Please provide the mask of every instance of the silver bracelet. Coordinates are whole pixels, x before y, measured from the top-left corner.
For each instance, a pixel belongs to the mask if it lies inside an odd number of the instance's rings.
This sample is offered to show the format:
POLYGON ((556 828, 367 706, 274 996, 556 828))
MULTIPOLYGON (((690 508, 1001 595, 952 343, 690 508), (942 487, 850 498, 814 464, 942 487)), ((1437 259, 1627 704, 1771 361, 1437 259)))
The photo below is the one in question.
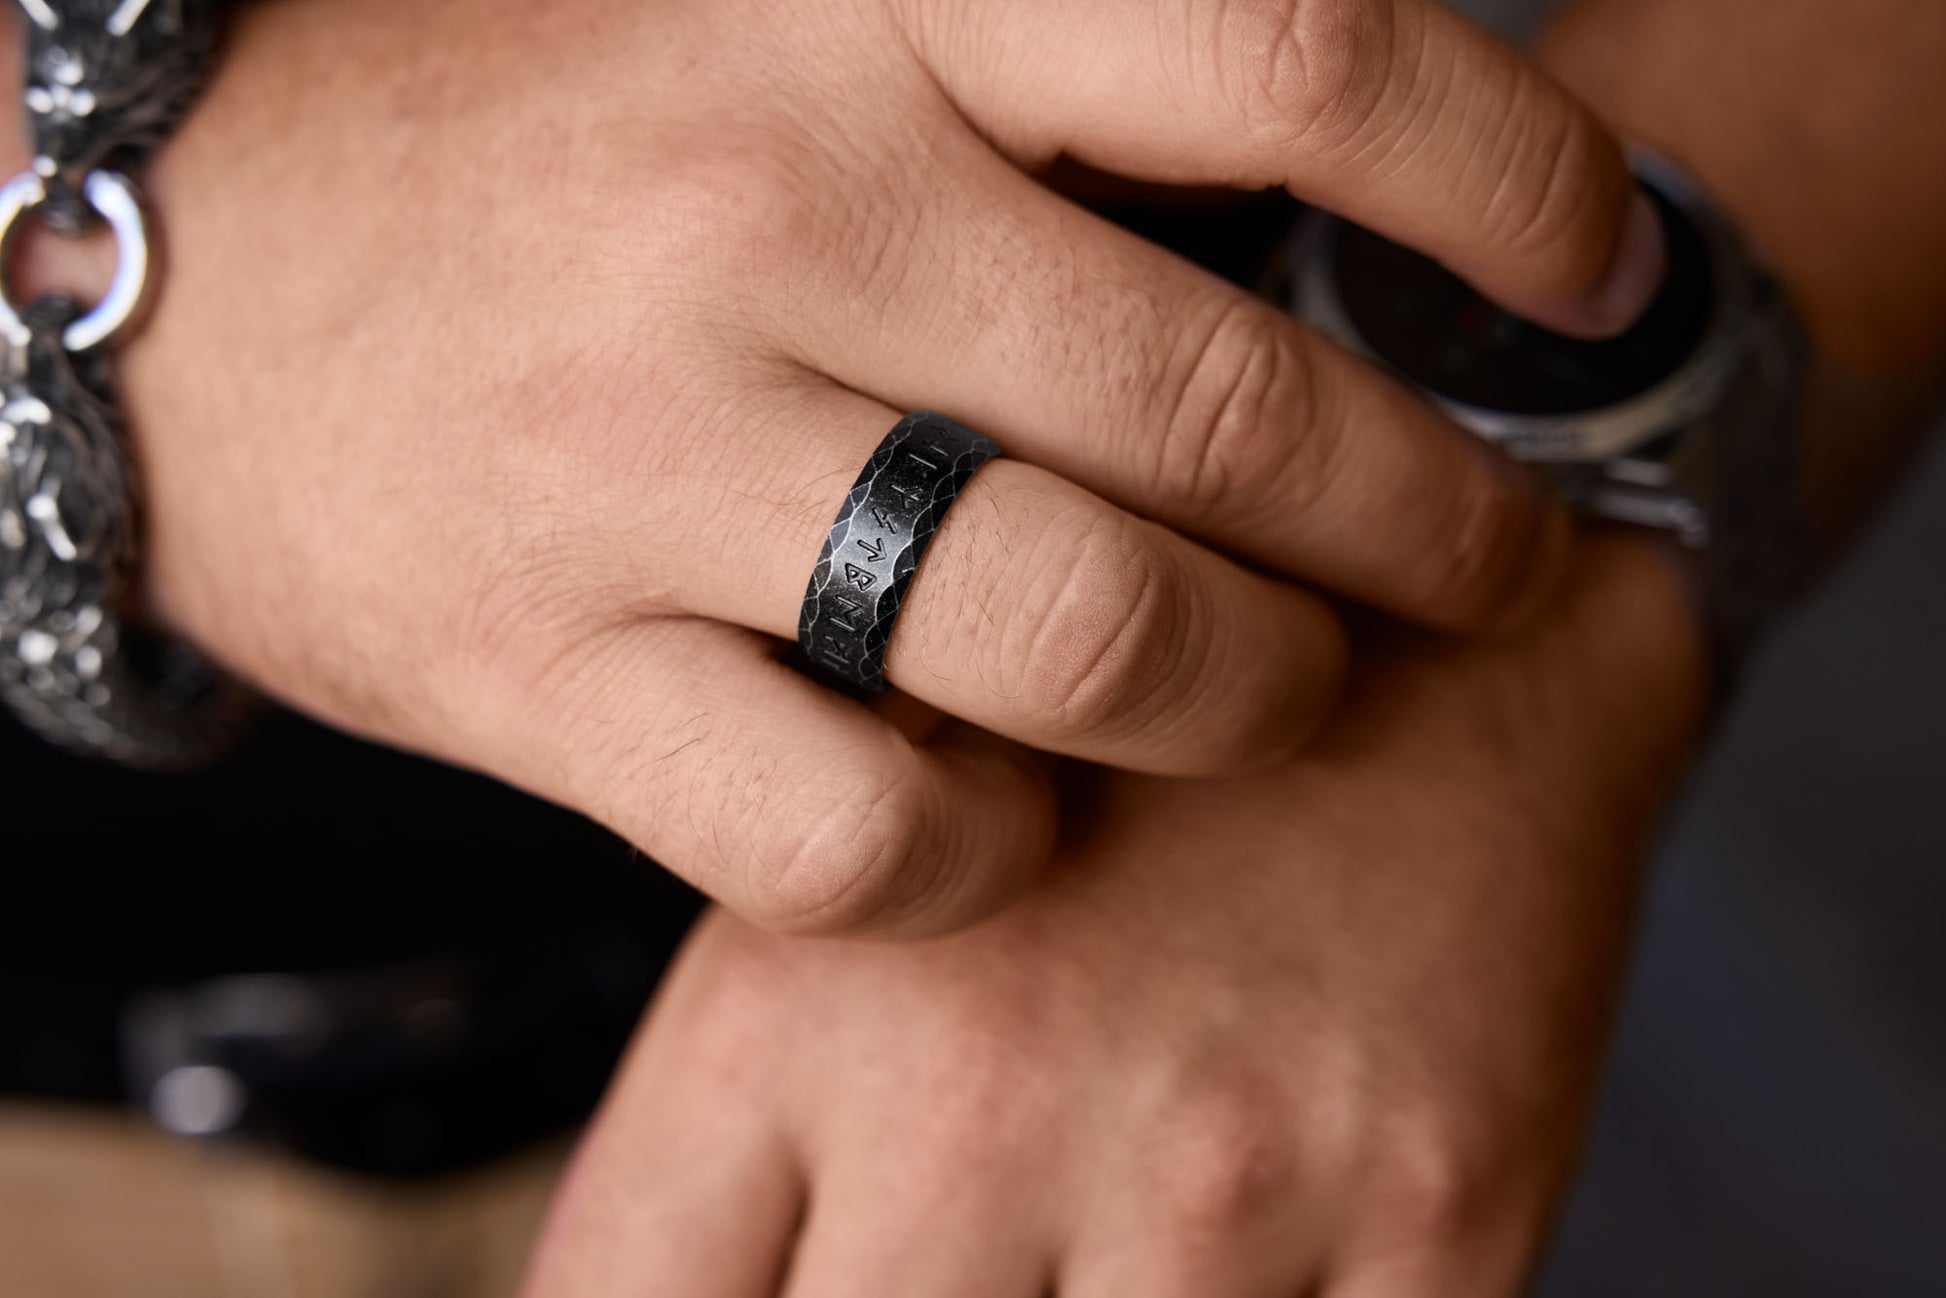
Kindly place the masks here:
POLYGON ((136 765, 167 768, 195 764, 223 751, 250 707, 249 693, 189 648, 149 632, 137 616, 138 491, 109 355, 138 323, 155 281, 151 219, 133 177, 180 123, 202 86, 213 57, 220 5, 214 0, 18 0, 26 30, 25 108, 34 157, 31 169, 0 185, 0 573, 0 701, 28 727, 60 746, 136 765), (20 305, 4 276, 5 259, 29 217, 69 236, 107 225, 120 257, 110 288, 91 310, 60 294, 20 305))

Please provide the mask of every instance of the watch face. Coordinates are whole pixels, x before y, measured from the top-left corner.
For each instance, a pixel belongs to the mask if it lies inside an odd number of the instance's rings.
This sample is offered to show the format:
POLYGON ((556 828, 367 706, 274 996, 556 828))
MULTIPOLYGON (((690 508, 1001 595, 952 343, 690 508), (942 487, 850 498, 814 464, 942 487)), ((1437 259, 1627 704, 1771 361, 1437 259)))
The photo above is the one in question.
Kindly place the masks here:
POLYGON ((1609 407, 1643 393, 1674 373, 1696 350, 1710 323, 1714 292, 1709 245, 1693 223, 1673 204, 1649 187, 1666 231, 1670 267, 1661 291, 1643 318, 1623 336, 1603 341, 1575 340, 1521 320, 1491 303, 1434 261, 1351 224, 1339 224, 1335 271, 1337 291, 1348 318, 1374 354, 1416 384, 1448 400, 1508 415, 1564 415, 1609 407))

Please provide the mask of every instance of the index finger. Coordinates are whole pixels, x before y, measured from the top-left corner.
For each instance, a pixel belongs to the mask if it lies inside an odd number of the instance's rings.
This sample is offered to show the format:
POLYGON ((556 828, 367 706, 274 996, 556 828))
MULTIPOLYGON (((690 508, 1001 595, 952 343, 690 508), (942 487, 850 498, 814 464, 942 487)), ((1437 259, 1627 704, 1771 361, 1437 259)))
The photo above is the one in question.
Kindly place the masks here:
POLYGON ((931 0, 908 0, 911 27, 932 70, 961 108, 1018 161, 1047 161, 1063 153, 1119 174, 1172 183, 1282 187, 1436 258, 1508 309, 1557 330, 1583 336, 1611 335, 1633 322, 1656 292, 1664 263, 1660 222, 1632 179, 1622 149, 1590 111, 1513 50, 1432 0, 989 0, 943 10, 931 0))

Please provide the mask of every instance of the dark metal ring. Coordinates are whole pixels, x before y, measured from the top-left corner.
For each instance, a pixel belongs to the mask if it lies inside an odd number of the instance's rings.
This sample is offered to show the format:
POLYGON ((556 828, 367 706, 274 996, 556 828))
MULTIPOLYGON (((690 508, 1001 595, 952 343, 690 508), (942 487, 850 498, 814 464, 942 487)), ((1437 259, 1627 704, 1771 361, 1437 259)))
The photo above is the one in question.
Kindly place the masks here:
POLYGON ((865 693, 890 690, 883 673, 886 649, 897 614, 922 556, 955 498, 983 463, 1002 453, 994 442, 937 413, 919 412, 902 419, 880 444, 848 494, 829 533, 806 592, 800 618, 799 643, 813 662, 865 693))

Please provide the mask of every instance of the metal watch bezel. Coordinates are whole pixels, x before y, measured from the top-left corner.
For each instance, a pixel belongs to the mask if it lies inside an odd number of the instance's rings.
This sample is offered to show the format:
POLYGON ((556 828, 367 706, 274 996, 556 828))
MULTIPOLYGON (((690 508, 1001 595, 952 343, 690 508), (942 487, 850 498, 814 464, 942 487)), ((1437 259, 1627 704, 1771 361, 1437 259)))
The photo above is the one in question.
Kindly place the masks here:
MULTIPOLYGON (((1671 374, 1632 398, 1611 405, 1561 414, 1517 415, 1460 402, 1412 385, 1462 426, 1499 445, 1521 461, 1538 464, 1584 464, 1615 460, 1711 414, 1722 404, 1742 365, 1754 305, 1751 269, 1734 233, 1682 171, 1650 155, 1638 154, 1631 159, 1636 174, 1663 194, 1695 224, 1709 251, 1715 298, 1709 323, 1693 354, 1671 374)), ((1359 356, 1386 365, 1354 325, 1337 290, 1334 253, 1342 219, 1314 209, 1300 219, 1279 288, 1291 313, 1359 356)))

